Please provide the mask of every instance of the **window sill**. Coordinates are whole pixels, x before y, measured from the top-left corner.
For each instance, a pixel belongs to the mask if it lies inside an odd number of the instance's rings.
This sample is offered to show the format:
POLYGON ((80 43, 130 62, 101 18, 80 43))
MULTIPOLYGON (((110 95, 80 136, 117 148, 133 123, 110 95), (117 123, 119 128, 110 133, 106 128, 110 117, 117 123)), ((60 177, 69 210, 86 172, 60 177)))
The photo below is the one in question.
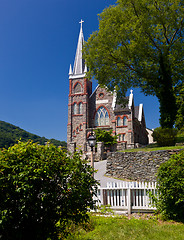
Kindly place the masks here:
POLYGON ((125 128, 129 126, 126 125, 122 126, 124 125, 120 126, 116 126, 116 128, 125 128))
POLYGON ((102 128, 100 127, 104 128, 102 127, 106 128, 109 128, 111 126, 109 125, 104 125, 102 126, 94 126, 97 128, 102 128))

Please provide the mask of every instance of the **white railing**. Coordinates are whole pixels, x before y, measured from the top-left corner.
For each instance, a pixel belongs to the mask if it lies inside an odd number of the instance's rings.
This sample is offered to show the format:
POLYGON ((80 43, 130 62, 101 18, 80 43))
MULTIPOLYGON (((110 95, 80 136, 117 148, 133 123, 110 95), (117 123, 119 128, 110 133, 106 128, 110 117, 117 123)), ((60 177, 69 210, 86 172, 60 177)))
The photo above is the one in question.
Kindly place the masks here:
POLYGON ((124 182, 109 182, 107 183, 107 187, 99 187, 97 191, 97 197, 94 197, 94 200, 96 200, 96 205, 99 206, 103 205, 107 205, 111 206, 112 209, 117 210, 127 211, 129 215, 133 212, 148 212, 156 210, 156 209, 153 205, 152 200, 150 197, 150 191, 153 196, 157 194, 156 186, 156 182, 126 182, 122 181, 124 182))

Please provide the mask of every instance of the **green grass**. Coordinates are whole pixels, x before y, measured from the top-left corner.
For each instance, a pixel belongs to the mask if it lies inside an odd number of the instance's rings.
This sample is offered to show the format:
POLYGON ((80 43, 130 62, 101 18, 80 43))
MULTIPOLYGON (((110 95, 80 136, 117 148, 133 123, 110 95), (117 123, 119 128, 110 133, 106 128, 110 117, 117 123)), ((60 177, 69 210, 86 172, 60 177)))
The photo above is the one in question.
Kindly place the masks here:
POLYGON ((163 222, 162 223, 156 220, 152 219, 147 220, 135 219, 130 219, 123 217, 115 217, 91 216, 91 218, 89 230, 80 229, 68 237, 67 240, 184 240, 184 224, 179 223, 163 222))
POLYGON ((122 151, 125 152, 131 152, 146 151, 151 151, 166 150, 180 149, 184 149, 184 146, 172 146, 162 147, 158 147, 155 145, 149 145, 148 147, 139 148, 131 149, 127 149, 122 151))

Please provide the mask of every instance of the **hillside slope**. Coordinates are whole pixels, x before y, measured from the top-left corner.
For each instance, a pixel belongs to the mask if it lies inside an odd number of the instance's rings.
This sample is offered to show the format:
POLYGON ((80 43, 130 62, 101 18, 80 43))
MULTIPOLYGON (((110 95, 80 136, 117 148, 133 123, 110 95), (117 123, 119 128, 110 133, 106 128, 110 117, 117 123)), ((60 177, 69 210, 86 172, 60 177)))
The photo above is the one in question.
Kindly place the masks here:
POLYGON ((7 148, 10 146, 11 146, 18 142, 17 141, 21 139, 23 141, 33 140, 33 142, 37 142, 43 145, 44 143, 49 141, 50 142, 57 146, 61 146, 66 147, 66 142, 53 139, 48 139, 44 137, 41 137, 37 135, 30 133, 18 127, 6 122, 2 121, 0 121, 0 148, 7 148))

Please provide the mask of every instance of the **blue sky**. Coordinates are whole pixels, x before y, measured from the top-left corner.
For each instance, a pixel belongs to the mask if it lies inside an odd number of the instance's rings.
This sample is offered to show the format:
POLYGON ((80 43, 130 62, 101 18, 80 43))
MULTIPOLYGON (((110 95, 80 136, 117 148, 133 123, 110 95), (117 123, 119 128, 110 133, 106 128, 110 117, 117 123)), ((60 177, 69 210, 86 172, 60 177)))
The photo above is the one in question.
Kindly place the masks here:
MULTIPOLYGON (((49 138, 54 138, 59 140, 66 141, 67 133, 67 111, 69 84, 68 77, 69 65, 74 63, 75 54, 80 27, 79 20, 84 19, 83 29, 85 40, 87 40, 91 33, 98 29, 98 18, 97 14, 102 12, 104 8, 115 3, 115 0, 31 0, 0 0, 0 81, 1 85, 0 100, 1 105, 0 112, 0 120, 8 122, 35 134, 49 138)), ((138 89, 134 89, 134 96, 135 106, 143 102, 146 121, 148 128, 155 128, 159 126, 159 105, 157 99, 151 96, 145 97, 138 89)))

